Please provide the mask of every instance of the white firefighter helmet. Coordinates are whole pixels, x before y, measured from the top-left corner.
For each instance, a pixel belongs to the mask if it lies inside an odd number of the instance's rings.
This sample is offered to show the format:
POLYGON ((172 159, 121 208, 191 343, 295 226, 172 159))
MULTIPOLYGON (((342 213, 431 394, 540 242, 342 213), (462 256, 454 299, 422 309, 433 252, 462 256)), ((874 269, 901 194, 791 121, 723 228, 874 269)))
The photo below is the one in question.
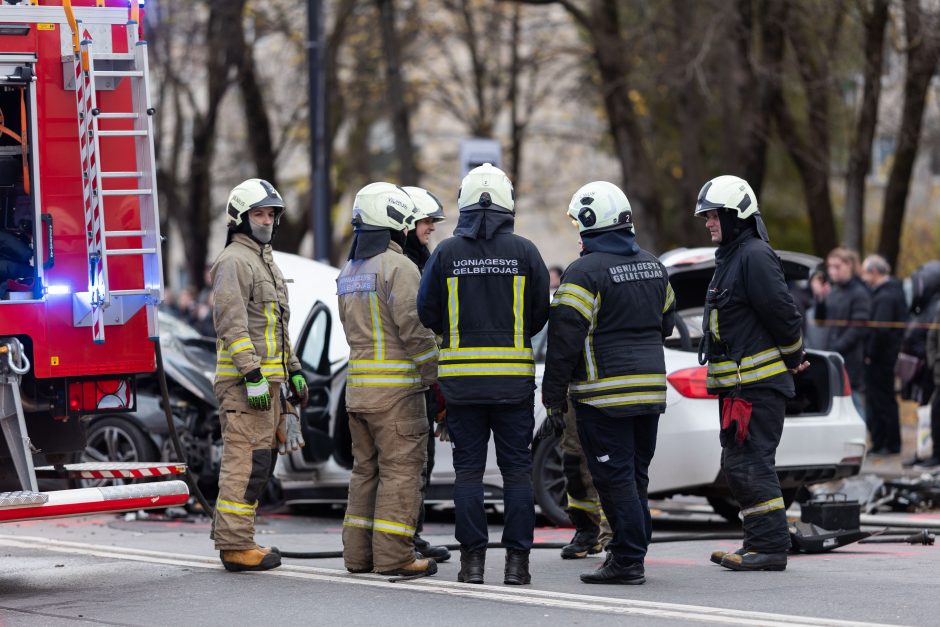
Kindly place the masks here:
POLYGON ((371 183, 360 189, 355 198, 354 203, 351 222, 355 228, 367 230, 389 229, 396 231, 411 229, 418 218, 413 200, 402 188, 391 183, 383 182, 371 183))
POLYGON ((267 180, 253 178, 242 182, 233 188, 229 195, 227 205, 227 223, 230 228, 238 227, 246 220, 246 216, 250 209, 261 207, 273 207, 275 211, 275 224, 278 224, 285 209, 284 201, 279 193, 267 180))
POLYGON ((482 209, 494 209, 514 213, 514 193, 512 183, 503 171, 489 163, 485 163, 470 171, 463 179, 458 194, 458 207, 460 211, 482 209))
POLYGON ((758 213, 758 205, 756 196, 748 183, 742 178, 731 175, 723 175, 712 179, 704 185, 699 194, 694 215, 702 217, 708 211, 723 208, 735 211, 739 219, 745 219, 758 213))
POLYGON ((417 215, 415 221, 429 218, 436 222, 440 222, 445 220, 443 206, 439 199, 429 191, 421 187, 409 186, 402 187, 413 200, 415 205, 417 215))
POLYGON ((577 225, 580 233, 627 228, 634 232, 631 206, 625 194, 618 186, 606 181, 594 181, 583 186, 572 196, 567 213, 577 225))

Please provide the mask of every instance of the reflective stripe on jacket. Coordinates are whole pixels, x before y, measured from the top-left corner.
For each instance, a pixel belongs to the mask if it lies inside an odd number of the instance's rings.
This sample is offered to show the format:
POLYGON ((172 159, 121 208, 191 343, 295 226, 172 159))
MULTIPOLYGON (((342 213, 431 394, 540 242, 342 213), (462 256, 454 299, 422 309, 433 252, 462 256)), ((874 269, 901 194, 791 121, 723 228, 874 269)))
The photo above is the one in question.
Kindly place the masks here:
POLYGON ((340 318, 350 347, 350 359, 347 378, 346 401, 348 410, 368 413, 385 409, 401 398, 421 391, 436 380, 438 349, 433 333, 421 324, 417 316, 416 297, 420 276, 416 266, 405 256, 397 243, 390 242, 387 250, 368 259, 348 260, 337 279, 340 318))
POLYGON ((548 336, 548 350, 542 390, 545 405, 558 405, 568 393, 573 401, 593 406, 612 416, 624 416, 663 412, 666 401, 666 383, 663 341, 674 330, 675 296, 663 265, 650 253, 640 250, 634 254, 620 254, 593 252, 584 255, 569 266, 552 300, 548 336))
POLYGON ((257 368, 271 381, 285 381, 289 372, 300 370, 300 362, 293 352, 287 332, 290 314, 287 289, 283 276, 274 261, 270 245, 262 246, 246 234, 233 234, 231 243, 223 249, 211 270, 214 302, 213 315, 217 338, 216 394, 219 394, 229 387, 243 384, 243 376, 257 368))
POLYGON ((781 262, 770 246, 750 230, 716 252, 716 270, 708 289, 703 320, 704 344, 708 361, 707 389, 714 393, 729 390, 738 385, 752 387, 760 386, 774 388, 791 397, 794 393, 793 379, 788 370, 799 365, 803 352, 802 319, 786 284, 781 262))

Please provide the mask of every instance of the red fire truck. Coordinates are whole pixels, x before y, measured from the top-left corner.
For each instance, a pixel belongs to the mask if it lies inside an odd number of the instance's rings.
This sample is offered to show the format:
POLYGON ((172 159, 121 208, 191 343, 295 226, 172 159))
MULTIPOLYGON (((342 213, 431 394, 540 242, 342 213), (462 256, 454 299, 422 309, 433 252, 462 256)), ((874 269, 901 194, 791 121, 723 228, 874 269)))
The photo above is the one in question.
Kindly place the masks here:
POLYGON ((0 521, 8 521, 171 506, 188 500, 187 484, 168 476, 186 471, 182 464, 69 464, 84 446, 84 419, 97 414, 135 409, 135 374, 155 371, 155 344, 159 335, 156 310, 163 297, 160 239, 147 49, 141 37, 139 0, 25 0, 0 4, 0 425, 0 521), (161 480, 103 487, 40 492, 38 480, 46 476, 62 478, 157 478, 161 480))

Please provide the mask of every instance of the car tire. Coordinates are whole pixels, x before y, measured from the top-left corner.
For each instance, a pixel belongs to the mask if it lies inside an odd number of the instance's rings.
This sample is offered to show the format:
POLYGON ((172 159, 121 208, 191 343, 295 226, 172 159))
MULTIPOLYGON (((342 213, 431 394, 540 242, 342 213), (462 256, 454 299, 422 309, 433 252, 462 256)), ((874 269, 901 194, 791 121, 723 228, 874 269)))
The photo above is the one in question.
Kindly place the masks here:
MULTIPOLYGON (((733 497, 713 496, 707 498, 708 503, 716 513, 731 523, 740 525, 741 521, 739 516, 740 506, 733 497)), ((799 488, 788 488, 781 491, 785 507, 789 508, 796 498, 799 488)))
MULTIPOLYGON (((156 447, 146 434, 129 419, 118 416, 110 416, 94 420, 90 425, 87 432, 85 449, 80 453, 80 462, 151 462, 160 461, 156 447)), ((88 479, 80 481, 81 487, 98 487, 106 485, 121 485, 127 482, 121 479, 109 480, 98 480, 88 479)))
POLYGON ((560 436, 554 434, 544 439, 538 444, 533 457, 533 487, 535 503, 539 506, 541 512, 554 526, 571 526, 571 522, 565 510, 566 494, 566 483, 563 471, 563 460, 560 444, 560 436))

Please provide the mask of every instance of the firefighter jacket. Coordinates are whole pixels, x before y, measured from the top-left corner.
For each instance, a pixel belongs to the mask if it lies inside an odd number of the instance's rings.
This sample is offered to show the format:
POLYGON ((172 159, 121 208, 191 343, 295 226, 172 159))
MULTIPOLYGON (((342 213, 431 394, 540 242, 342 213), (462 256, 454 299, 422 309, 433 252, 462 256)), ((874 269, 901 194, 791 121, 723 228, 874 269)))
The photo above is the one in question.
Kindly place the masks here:
POLYGON ((869 329, 863 324, 871 319, 871 292, 858 276, 854 276, 844 284, 834 283, 831 291, 825 299, 816 303, 815 317, 821 323, 831 322, 825 327, 827 340, 826 349, 837 352, 843 357, 853 391, 863 389, 864 354, 869 329))
POLYGON ((443 338, 438 372, 439 383, 448 404, 505 404, 522 402, 533 394, 535 365, 530 337, 545 325, 548 317, 549 279, 547 269, 536 247, 528 240, 512 233, 513 215, 487 210, 461 213, 454 236, 436 247, 425 267, 418 299, 421 322, 443 338))
POLYGON ((635 245, 632 232, 621 230, 596 234, 590 241, 584 236, 585 253, 567 268, 551 303, 545 375, 542 384, 543 403, 548 407, 561 405, 569 394, 574 402, 590 405, 613 417, 620 417, 663 412, 666 404, 666 377, 663 342, 674 330, 675 298, 665 268, 656 257, 635 245), (615 246, 597 245, 603 242, 620 244, 615 246))
POLYGON ((273 382, 285 382, 288 373, 301 370, 300 361, 293 352, 287 330, 289 321, 288 293, 283 276, 274 261, 271 245, 261 245, 246 234, 236 233, 218 258, 211 270, 214 300, 214 321, 217 337, 217 364, 215 386, 217 395, 234 385, 242 384, 245 375, 256 369, 273 382))
POLYGON ((716 252, 716 268, 707 292, 703 321, 703 335, 699 358, 708 360, 707 390, 712 393, 730 391, 737 386, 774 388, 790 398, 795 394, 793 378, 788 370, 801 364, 803 351, 802 320, 785 281, 782 263, 770 246, 751 229, 746 229, 726 245, 720 246, 716 252))
POLYGON ((337 279, 340 318, 351 350, 346 391, 347 410, 355 412, 372 413, 386 410, 402 398, 423 391, 436 380, 438 349, 433 333, 422 325, 417 316, 416 298, 420 277, 417 267, 402 253, 401 245, 391 240, 384 252, 364 259, 349 259, 337 279))

